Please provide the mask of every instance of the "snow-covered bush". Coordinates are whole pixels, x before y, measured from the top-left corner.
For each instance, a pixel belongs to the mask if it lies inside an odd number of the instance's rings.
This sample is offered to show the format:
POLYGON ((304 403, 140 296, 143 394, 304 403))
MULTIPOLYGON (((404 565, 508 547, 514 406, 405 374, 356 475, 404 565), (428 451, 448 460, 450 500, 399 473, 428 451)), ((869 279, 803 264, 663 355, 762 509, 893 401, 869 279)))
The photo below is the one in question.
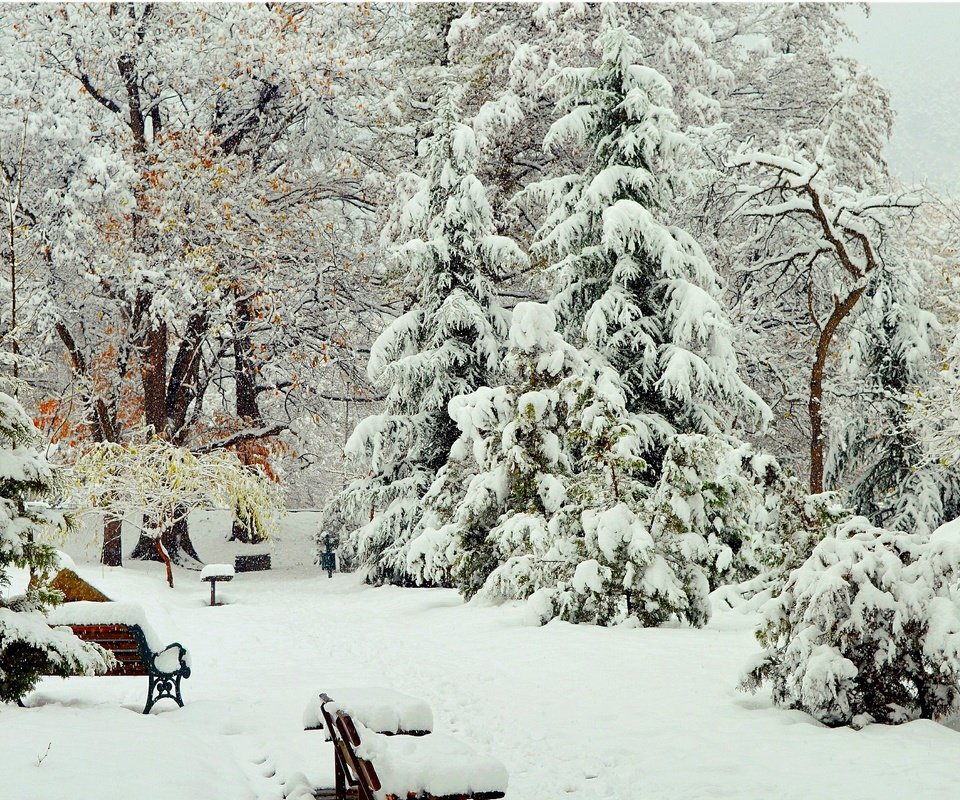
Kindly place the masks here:
POLYGON ((920 718, 932 718, 960 710, 960 598, 956 586, 960 573, 960 532, 947 527, 930 537, 875 528, 864 517, 856 517, 841 524, 815 547, 811 556, 790 575, 781 593, 766 604, 758 637, 765 649, 744 678, 744 688, 755 690, 766 680, 771 683, 776 704, 806 711, 827 725, 860 727, 870 722, 898 723, 920 718))
POLYGON ((556 333, 554 313, 545 305, 521 302, 514 310, 509 334, 510 348, 503 364, 509 384, 495 388, 486 387, 451 400, 448 411, 461 433, 427 496, 428 510, 424 532, 412 542, 409 556, 410 568, 434 579, 450 575, 468 598, 474 595, 494 569, 514 554, 530 551, 531 543, 542 538, 549 517, 567 501, 567 485, 574 466, 566 443, 567 403, 560 386, 565 377, 583 368, 583 358, 556 333))
POLYGON ((653 529, 668 528, 684 542, 684 556, 687 561, 700 564, 706 572, 711 590, 751 578, 761 570, 759 550, 771 539, 766 532, 775 518, 776 504, 768 503, 784 481, 782 470, 774 458, 733 437, 720 434, 681 434, 673 438, 665 456, 660 477, 649 500, 653 529))
POLYGON ((58 558, 52 546, 41 541, 44 532, 58 521, 27 505, 27 500, 41 500, 57 494, 60 488, 58 477, 38 447, 39 435, 17 400, 0 392, 0 589, 10 585, 10 567, 29 568, 32 577, 25 593, 6 597, 0 595, 0 702, 16 700, 31 690, 42 674, 73 675, 107 671, 111 656, 97 646, 83 642, 66 630, 53 630, 47 624, 42 610, 62 600, 62 595, 43 586, 34 576, 53 570, 58 558))
POLYGON ((954 517, 960 501, 960 469, 954 456, 957 451, 955 443, 947 449, 948 459, 938 452, 957 412, 947 387, 956 383, 956 348, 941 354, 944 326, 922 304, 926 265, 897 254, 869 285, 870 296, 861 303, 864 307, 850 333, 851 346, 841 353, 846 398, 838 403, 828 462, 830 484, 849 487, 849 502, 858 513, 887 528, 930 533, 946 520, 954 517))

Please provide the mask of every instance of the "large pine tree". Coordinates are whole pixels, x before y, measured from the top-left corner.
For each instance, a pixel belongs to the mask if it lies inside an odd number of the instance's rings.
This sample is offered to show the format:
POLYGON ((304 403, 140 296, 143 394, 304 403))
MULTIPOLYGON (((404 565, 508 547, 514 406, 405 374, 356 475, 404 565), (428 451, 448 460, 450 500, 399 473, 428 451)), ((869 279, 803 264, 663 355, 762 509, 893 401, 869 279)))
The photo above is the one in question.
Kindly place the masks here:
POLYGON ((56 494, 58 487, 56 475, 38 445, 39 435, 19 403, 7 394, 0 393, 0 589, 11 583, 11 568, 30 569, 31 581, 24 593, 0 597, 0 702, 18 700, 31 689, 43 674, 72 675, 107 671, 108 654, 97 646, 81 641, 68 630, 49 628, 42 611, 63 599, 61 594, 44 588, 35 577, 49 572, 56 565, 57 555, 51 546, 40 541, 50 522, 43 513, 27 505, 27 500, 41 500, 56 494))
POLYGON ((351 528, 340 547, 353 557, 372 582, 417 583, 420 579, 408 570, 406 554, 410 539, 420 531, 424 495, 446 460, 458 432, 446 409, 450 399, 494 382, 503 348, 507 315, 499 305, 491 282, 503 271, 518 267, 525 259, 512 240, 496 235, 493 215, 484 186, 476 177, 479 155, 474 131, 460 120, 460 92, 455 88, 441 93, 417 154, 422 173, 400 182, 416 188, 393 216, 385 232, 393 247, 397 283, 406 294, 407 311, 385 328, 372 348, 368 369, 369 378, 386 391, 384 410, 360 422, 347 443, 347 452, 369 468, 370 475, 351 484, 328 506, 326 517, 351 528))
POLYGON ((558 155, 570 141, 586 153, 584 170, 539 183, 533 193, 545 195, 549 211, 540 235, 540 248, 552 255, 557 294, 553 301, 565 337, 597 350, 623 378, 629 409, 640 416, 648 444, 645 455, 654 480, 670 438, 677 432, 716 432, 751 423, 769 414, 764 402, 739 379, 729 320, 721 304, 718 278, 699 246, 684 230, 668 223, 676 189, 692 178, 683 158, 691 143, 679 132, 668 83, 657 71, 642 64, 642 44, 608 11, 595 47, 601 56, 597 67, 562 69, 553 81, 563 116, 551 127, 545 145, 558 155))

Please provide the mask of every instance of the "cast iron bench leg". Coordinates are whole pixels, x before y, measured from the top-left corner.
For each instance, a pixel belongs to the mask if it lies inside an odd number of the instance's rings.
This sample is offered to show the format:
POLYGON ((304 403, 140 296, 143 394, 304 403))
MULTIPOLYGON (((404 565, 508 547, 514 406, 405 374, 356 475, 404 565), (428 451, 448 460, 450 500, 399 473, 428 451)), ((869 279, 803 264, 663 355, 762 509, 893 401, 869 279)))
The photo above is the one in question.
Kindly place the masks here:
POLYGON ((146 704, 142 713, 148 715, 156 701, 154 698, 154 690, 157 683, 157 679, 152 673, 149 677, 148 695, 146 704))

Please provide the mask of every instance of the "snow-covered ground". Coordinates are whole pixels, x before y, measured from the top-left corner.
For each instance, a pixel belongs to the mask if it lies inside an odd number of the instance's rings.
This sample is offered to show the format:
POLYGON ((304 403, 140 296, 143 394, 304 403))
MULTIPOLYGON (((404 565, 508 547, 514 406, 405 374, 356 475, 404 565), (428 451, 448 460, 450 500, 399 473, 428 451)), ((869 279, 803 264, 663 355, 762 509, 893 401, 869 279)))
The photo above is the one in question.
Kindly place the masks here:
MULTIPOLYGON (((960 795, 957 771, 958 733, 950 727, 927 721, 861 730, 824 728, 804 714, 773 709, 767 697, 743 695, 735 689, 740 668, 754 649, 751 617, 732 611, 719 613, 707 629, 603 629, 554 622, 542 628, 528 625, 522 608, 465 606, 454 591, 365 587, 350 575, 326 576, 310 565, 308 550, 313 518, 302 514, 290 519, 270 573, 244 573, 217 588, 223 607, 208 608, 209 591, 196 572, 176 571, 176 589, 167 588, 159 564, 106 569, 94 564, 95 555, 73 543, 66 548, 81 563, 80 572, 115 600, 142 603, 157 634, 191 648, 194 675, 184 683, 185 709, 162 701, 150 717, 141 715, 147 678, 47 678, 28 699, 28 709, 0 705, 0 796, 6 800, 129 800, 265 800, 309 797, 308 787, 332 785, 332 751, 321 733, 302 731, 302 711, 315 692, 337 686, 384 686, 423 698, 433 706, 436 730, 454 734, 504 762, 510 772, 510 800, 540 800, 563 797, 628 800, 844 798, 954 798, 960 795)), ((206 561, 232 561, 213 516, 195 540, 206 561)))

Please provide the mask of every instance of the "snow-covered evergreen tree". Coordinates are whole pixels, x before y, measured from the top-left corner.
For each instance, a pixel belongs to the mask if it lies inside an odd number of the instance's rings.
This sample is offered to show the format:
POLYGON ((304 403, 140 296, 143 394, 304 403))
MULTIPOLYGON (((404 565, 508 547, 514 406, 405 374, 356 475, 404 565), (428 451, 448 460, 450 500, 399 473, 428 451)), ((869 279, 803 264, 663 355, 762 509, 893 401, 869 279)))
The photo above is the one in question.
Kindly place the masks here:
POLYGON ((686 542, 686 560, 704 567, 711 589, 748 580, 761 572, 761 548, 770 538, 770 529, 776 518, 776 503, 771 503, 785 480, 781 469, 774 457, 756 451, 751 445, 727 435, 681 434, 673 439, 665 457, 661 476, 650 498, 652 525, 655 532, 665 527, 686 542))
POLYGON ((945 522, 944 513, 956 507, 960 494, 960 476, 955 465, 944 465, 926 455, 920 431, 910 424, 917 401, 936 381, 941 380, 940 355, 935 349, 939 324, 934 314, 921 307, 918 282, 923 278, 919 265, 907 263, 895 271, 884 270, 875 277, 872 293, 851 334, 851 346, 844 354, 844 371, 850 399, 835 417, 829 463, 831 485, 849 487, 849 501, 856 511, 877 525, 890 529, 928 534, 945 522))
POLYGON ((41 500, 57 493, 58 479, 45 456, 38 448, 39 436, 31 421, 17 401, 8 395, 0 392, 0 543, 0 589, 10 585, 10 567, 30 569, 31 580, 25 593, 0 598, 0 702, 16 700, 28 693, 43 674, 69 675, 102 673, 108 669, 111 656, 96 645, 82 642, 68 630, 50 629, 43 614, 44 609, 62 600, 62 594, 45 588, 34 576, 52 571, 58 560, 55 549, 41 541, 44 531, 55 523, 39 510, 27 506, 27 500, 41 500))
POLYGON ((565 337, 595 349, 623 379, 628 408, 639 416, 653 479, 673 433, 724 431, 768 417, 765 403, 739 379, 728 319, 719 299, 719 280, 694 239, 664 218, 674 194, 691 176, 683 161, 690 142, 679 132, 668 83, 657 71, 640 63, 644 52, 640 42, 616 21, 616 11, 609 9, 595 46, 601 57, 597 67, 563 69, 552 82, 563 116, 550 129, 544 145, 555 152, 570 141, 588 151, 587 170, 540 182, 532 191, 546 196, 550 211, 541 230, 539 248, 555 257, 551 267, 556 283, 555 306, 565 337))
POLYGON ((420 532, 424 495, 444 463, 457 436, 456 424, 446 412, 449 399, 492 383, 500 364, 507 317, 499 305, 490 280, 524 262, 524 256, 511 240, 496 235, 493 216, 484 187, 475 176, 479 155, 473 130, 460 121, 459 89, 441 92, 427 137, 418 146, 422 177, 409 176, 400 184, 414 187, 385 233, 393 245, 396 269, 409 309, 382 332, 371 351, 367 375, 387 392, 383 412, 360 422, 347 444, 347 453, 368 465, 371 475, 348 486, 328 509, 328 519, 339 519, 355 529, 348 532, 347 548, 373 582, 412 583, 415 579, 406 566, 408 541, 420 532))
POLYGON ((510 347, 504 362, 506 384, 495 388, 485 387, 450 401, 449 412, 461 433, 428 496, 432 523, 411 549, 411 556, 429 576, 450 575, 467 598, 474 596, 494 569, 516 553, 527 553, 551 538, 547 531, 549 519, 567 503, 567 489, 575 467, 568 443, 567 399, 561 391, 561 382, 571 374, 583 371, 584 362, 579 353, 556 333, 553 311, 542 304, 520 303, 513 311, 509 337, 510 347))
POLYGON ((766 649, 748 668, 743 687, 755 691, 766 680, 772 684, 774 702, 784 707, 802 709, 827 725, 860 727, 871 722, 898 723, 920 718, 932 718, 960 711, 960 596, 955 589, 960 572, 960 540, 956 526, 946 527, 932 537, 918 533, 900 533, 874 527, 864 517, 856 517, 840 525, 814 549, 811 557, 791 573, 782 592, 766 604, 758 637, 766 649))
POLYGON ((513 311, 505 386, 481 389, 450 402, 450 412, 462 432, 428 497, 433 523, 411 544, 411 568, 423 570, 428 577, 451 576, 467 597, 477 594, 489 601, 528 599, 539 622, 558 617, 572 622, 654 624, 678 617, 699 624, 707 619, 706 578, 697 565, 685 563, 685 544, 669 529, 651 535, 645 500, 642 427, 628 410, 619 375, 591 349, 577 350, 559 336, 551 307, 523 302, 513 311))

